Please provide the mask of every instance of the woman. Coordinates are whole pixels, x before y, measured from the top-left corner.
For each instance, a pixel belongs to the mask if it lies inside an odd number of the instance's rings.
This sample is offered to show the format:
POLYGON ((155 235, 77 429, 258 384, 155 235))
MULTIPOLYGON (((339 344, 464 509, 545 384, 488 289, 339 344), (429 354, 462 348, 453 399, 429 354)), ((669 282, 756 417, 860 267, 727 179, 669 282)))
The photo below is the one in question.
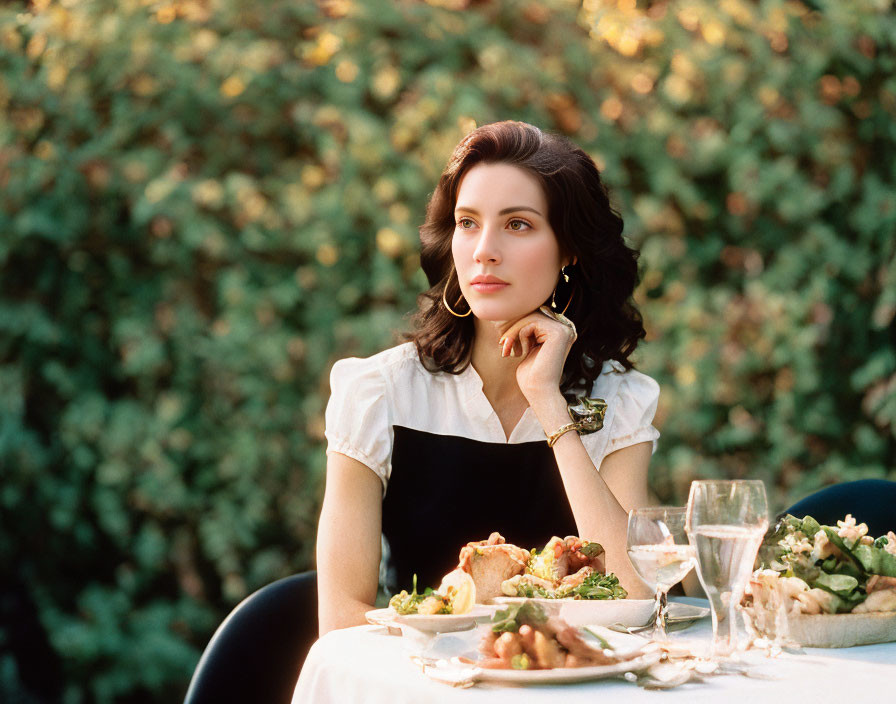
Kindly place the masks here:
MULTIPOLYGON (((631 298, 637 279, 637 254, 622 241, 623 220, 613 211, 593 160, 566 140, 520 122, 500 122, 475 129, 456 148, 429 203, 421 235, 421 263, 432 287, 422 297, 411 341, 367 359, 342 359, 331 370, 332 396, 326 412, 328 447, 327 481, 319 527, 317 553, 321 633, 361 623, 374 602, 380 577, 393 588, 409 588, 414 573, 421 588, 433 585, 455 565, 460 547, 497 531, 523 548, 540 547, 553 535, 577 535, 603 544, 608 568, 633 595, 647 592, 630 567, 624 548, 628 509, 647 504, 647 467, 658 433, 651 424, 659 395, 656 382, 633 369, 629 358, 645 331, 631 298), (602 429, 589 433, 571 421, 568 397, 598 397, 607 403, 602 429), (390 570, 380 573, 381 544, 388 546, 390 570)), ((592 409, 590 419, 600 426, 600 414, 592 409)))

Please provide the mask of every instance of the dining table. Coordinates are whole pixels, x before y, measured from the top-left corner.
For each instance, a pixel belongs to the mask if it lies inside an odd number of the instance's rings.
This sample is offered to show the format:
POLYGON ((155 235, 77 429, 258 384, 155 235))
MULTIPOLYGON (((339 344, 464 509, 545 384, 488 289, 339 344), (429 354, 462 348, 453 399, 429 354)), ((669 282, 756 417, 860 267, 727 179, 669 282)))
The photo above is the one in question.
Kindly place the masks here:
MULTIPOLYGON (((697 676, 682 684, 668 688, 657 687, 655 681, 643 686, 632 673, 584 681, 563 683, 447 682, 432 666, 440 648, 459 652, 473 645, 486 625, 478 626, 479 631, 434 636, 405 629, 402 636, 398 630, 380 625, 364 625, 328 632, 313 645, 303 665, 293 696, 293 704, 342 704, 346 702, 375 704, 464 703, 500 704, 520 701, 570 704, 600 701, 646 702, 672 704, 756 702, 760 699, 776 702, 848 703, 855 699, 891 702, 896 673, 896 642, 836 649, 818 648, 744 648, 714 672, 697 676)), ((669 634, 669 644, 706 651, 712 637, 711 619, 703 618, 689 627, 669 634)), ((707 601, 689 597, 675 598, 688 604, 707 606, 707 601)), ((618 636, 646 643, 641 635, 618 636)))

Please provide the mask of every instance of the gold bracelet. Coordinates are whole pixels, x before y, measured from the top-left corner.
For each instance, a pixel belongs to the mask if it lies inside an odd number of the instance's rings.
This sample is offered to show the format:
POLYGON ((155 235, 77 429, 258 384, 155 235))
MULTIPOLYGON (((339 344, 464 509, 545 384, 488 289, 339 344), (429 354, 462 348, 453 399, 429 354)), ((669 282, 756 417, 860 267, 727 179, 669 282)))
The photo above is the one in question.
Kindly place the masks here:
POLYGON ((548 445, 549 447, 553 447, 556 442, 566 433, 573 430, 579 431, 579 422, 573 422, 562 426, 549 435, 547 439, 548 445))

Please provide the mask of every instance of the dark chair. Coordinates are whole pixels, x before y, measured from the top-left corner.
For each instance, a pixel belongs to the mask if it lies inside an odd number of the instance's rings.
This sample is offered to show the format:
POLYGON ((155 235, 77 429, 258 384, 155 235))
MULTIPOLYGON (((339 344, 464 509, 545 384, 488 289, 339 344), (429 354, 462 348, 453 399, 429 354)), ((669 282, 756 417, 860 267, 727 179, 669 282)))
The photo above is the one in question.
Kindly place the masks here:
POLYGON ((836 525, 836 520, 842 520, 846 514, 852 514, 858 523, 867 523, 869 534, 876 538, 890 531, 896 531, 896 482, 877 479, 865 479, 835 485, 822 489, 797 502, 785 511, 800 518, 810 515, 824 525, 836 525))
POLYGON ((185 698, 185 704, 220 704, 224 702, 249 702, 261 704, 277 704, 290 702, 303 663, 309 649, 318 636, 317 595, 316 572, 311 571, 285 578, 263 587, 246 598, 232 611, 215 632, 198 663, 185 698))

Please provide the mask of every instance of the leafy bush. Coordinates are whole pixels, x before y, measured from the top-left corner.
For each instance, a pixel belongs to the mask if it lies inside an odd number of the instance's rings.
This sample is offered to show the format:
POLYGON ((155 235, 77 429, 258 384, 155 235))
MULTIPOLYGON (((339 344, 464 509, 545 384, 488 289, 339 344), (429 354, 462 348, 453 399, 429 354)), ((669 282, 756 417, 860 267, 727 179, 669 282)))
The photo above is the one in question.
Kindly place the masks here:
POLYGON ((596 139, 609 175, 635 216, 627 222, 648 263, 640 293, 649 332, 643 366, 663 381, 661 422, 666 440, 654 469, 655 487, 662 496, 683 500, 694 476, 760 477, 768 482, 776 509, 826 483, 892 473, 896 455, 896 198, 893 192, 896 100, 894 48, 896 19, 887 3, 781 2, 670 3, 643 9, 585 2, 593 39, 621 56, 597 69, 612 91, 604 97, 599 114, 614 121, 616 141, 596 139))
POLYGON ((896 455, 896 198, 893 194, 896 134, 896 20, 887 2, 675 1, 662 3, 483 0, 320 2, 42 0, 0 8, 0 271, 0 561, 3 565, 0 638, 0 696, 6 701, 168 701, 179 698, 214 627, 240 598, 268 581, 310 567, 324 463, 322 421, 329 365, 338 357, 369 354, 393 342, 425 281, 418 269, 416 233, 427 197, 452 147, 473 125, 509 117, 571 134, 604 168, 631 237, 643 251, 643 284, 638 295, 650 332, 639 366, 662 382, 661 448, 653 462, 653 486, 664 501, 681 501, 695 476, 759 476, 768 482, 776 509, 825 482, 891 473, 896 455))

